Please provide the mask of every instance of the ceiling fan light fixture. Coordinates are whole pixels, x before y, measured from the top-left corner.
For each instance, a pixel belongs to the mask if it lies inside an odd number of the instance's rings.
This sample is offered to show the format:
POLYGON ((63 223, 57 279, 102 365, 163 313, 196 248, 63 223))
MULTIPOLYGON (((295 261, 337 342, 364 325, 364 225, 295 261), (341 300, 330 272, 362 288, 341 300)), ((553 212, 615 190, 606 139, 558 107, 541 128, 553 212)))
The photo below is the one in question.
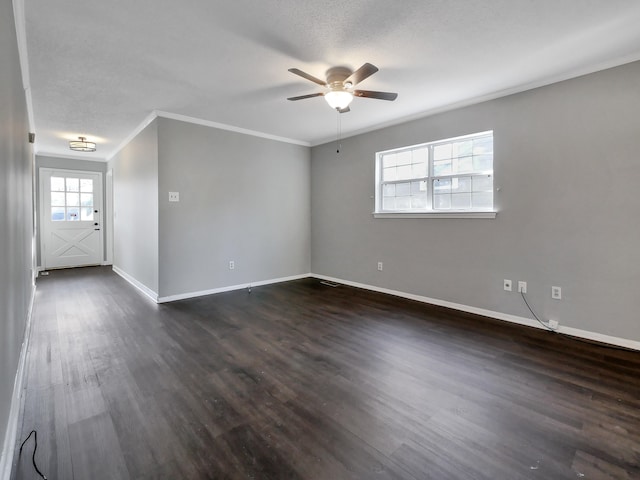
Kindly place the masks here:
POLYGON ((327 102, 331 107, 331 108, 341 110, 349 106, 349 105, 353 99, 353 94, 350 92, 342 90, 332 90, 324 95, 324 97, 327 102))
POLYGON ((74 151, 87 152, 92 152, 96 151, 96 145, 94 142, 90 142, 86 141, 86 137, 79 136, 79 140, 75 140, 69 141, 69 148, 74 151))

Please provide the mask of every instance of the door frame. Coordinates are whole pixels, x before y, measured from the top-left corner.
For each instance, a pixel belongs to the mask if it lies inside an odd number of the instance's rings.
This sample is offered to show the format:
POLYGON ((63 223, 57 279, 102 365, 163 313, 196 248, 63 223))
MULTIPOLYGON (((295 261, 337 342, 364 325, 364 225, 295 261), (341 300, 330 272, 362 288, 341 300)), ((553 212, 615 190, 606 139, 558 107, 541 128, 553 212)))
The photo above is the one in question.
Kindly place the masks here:
MULTIPOLYGON (((45 199, 43 194, 44 186, 44 177, 43 172, 60 172, 72 174, 79 174, 98 175, 100 184, 101 193, 100 198, 101 206, 99 214, 100 218, 99 222, 102 230, 99 236, 99 241, 100 259, 98 265, 105 265, 104 221, 105 217, 104 213, 105 207, 105 189, 103 175, 101 171, 80 170, 49 167, 38 167, 38 174, 39 182, 38 191, 39 199, 38 206, 39 212, 38 216, 39 222, 39 242, 40 264, 39 271, 47 270, 45 259, 45 255, 46 235, 44 235, 45 209, 45 199)), ((50 269, 61 268, 73 268, 71 267, 50 267, 50 269)))

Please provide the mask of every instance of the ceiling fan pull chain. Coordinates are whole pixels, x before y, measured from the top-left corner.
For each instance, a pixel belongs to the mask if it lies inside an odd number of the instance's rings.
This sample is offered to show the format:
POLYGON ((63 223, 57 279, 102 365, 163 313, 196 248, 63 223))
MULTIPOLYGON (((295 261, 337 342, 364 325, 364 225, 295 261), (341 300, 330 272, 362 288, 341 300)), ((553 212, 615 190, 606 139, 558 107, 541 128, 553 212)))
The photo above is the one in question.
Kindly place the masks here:
POLYGON ((337 148, 336 153, 338 154, 340 153, 341 143, 340 145, 341 137, 341 114, 338 109, 336 109, 337 121, 337 137, 336 146, 337 148))

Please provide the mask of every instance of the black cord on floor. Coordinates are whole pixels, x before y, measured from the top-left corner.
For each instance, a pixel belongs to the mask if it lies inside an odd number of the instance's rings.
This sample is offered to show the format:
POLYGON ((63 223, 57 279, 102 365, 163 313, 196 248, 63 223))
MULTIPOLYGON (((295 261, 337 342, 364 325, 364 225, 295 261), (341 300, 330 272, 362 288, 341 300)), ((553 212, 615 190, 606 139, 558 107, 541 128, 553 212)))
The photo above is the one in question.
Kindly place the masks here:
POLYGON ((45 480, 47 480, 47 478, 39 469, 36 463, 35 457, 37 449, 38 444, 37 437, 37 430, 32 430, 27 437, 22 443, 20 448, 19 455, 20 456, 23 448, 25 444, 33 434, 34 438, 34 443, 35 441, 32 457, 32 462, 35 469, 39 476, 45 480))

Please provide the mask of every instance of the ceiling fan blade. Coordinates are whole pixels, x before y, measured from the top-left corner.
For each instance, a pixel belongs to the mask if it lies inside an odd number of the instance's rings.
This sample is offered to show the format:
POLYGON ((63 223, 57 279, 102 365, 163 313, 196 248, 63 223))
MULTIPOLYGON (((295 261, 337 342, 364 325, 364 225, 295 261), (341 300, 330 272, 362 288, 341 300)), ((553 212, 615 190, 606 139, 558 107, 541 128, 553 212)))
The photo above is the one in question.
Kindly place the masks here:
POLYGON ((315 83, 322 86, 326 86, 328 84, 324 81, 319 79, 296 68, 290 68, 288 71, 302 77, 315 83))
POLYGON ((354 86, 361 82, 365 79, 377 72, 379 69, 375 66, 369 63, 366 63, 357 70, 350 75, 344 82, 344 84, 350 83, 354 86))
POLYGON ((342 109, 338 109, 336 110, 340 113, 346 113, 350 112, 350 109, 348 105, 347 107, 346 107, 342 109))
POLYGON ((294 101, 320 96, 324 96, 324 93, 312 93, 314 94, 309 94, 300 96, 292 97, 287 98, 287 100, 294 101))
POLYGON ((387 92, 372 91, 362 90, 356 90, 353 92, 354 96, 368 98, 378 99, 392 101, 396 99, 398 95, 397 93, 387 92))

